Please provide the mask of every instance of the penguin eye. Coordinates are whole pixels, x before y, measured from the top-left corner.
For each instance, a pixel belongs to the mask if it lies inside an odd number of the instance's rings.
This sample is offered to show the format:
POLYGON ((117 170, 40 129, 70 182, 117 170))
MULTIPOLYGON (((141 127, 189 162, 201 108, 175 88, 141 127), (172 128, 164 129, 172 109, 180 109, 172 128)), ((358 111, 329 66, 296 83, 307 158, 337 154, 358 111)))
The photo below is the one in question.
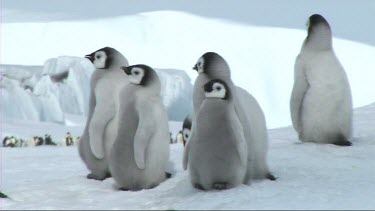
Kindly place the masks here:
POLYGON ((102 57, 100 55, 96 55, 96 59, 100 59, 102 57))
POLYGON ((139 72, 137 71, 134 72, 135 75, 139 75, 139 72))
POLYGON ((185 138, 188 138, 188 136, 189 135, 185 134, 185 138))
POLYGON ((219 86, 215 88, 217 89, 215 90, 220 91, 221 89, 221 87, 219 86))

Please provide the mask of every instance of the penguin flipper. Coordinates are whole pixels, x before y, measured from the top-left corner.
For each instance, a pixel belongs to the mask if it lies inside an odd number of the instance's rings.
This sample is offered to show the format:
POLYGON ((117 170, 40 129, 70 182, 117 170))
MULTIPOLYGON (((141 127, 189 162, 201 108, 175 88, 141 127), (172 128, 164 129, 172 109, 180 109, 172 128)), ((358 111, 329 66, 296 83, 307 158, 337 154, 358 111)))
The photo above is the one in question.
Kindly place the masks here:
POLYGON ((243 165, 247 165, 247 143, 244 135, 243 128, 239 119, 236 113, 234 112, 230 115, 231 125, 231 130, 235 138, 234 143, 236 147, 238 155, 243 165))
POLYGON ((298 56, 296 60, 295 67, 294 66, 295 71, 294 76, 294 83, 291 95, 290 104, 290 110, 292 122, 293 126, 300 136, 301 136, 301 132, 302 126, 300 121, 301 115, 301 109, 303 102, 304 97, 309 87, 309 85, 305 74, 305 70, 303 66, 303 62, 300 56, 298 56))
POLYGON ((155 125, 159 125, 157 121, 161 118, 158 118, 158 109, 156 108, 151 108, 150 105, 153 105, 148 102, 144 102, 139 105, 139 108, 137 109, 139 116, 139 120, 137 129, 135 134, 134 141, 134 156, 135 162, 138 168, 140 169, 144 169, 145 167, 145 158, 147 146, 148 146, 151 139, 154 133, 153 127, 155 129, 155 125), (156 121, 149 120, 152 119, 156 121))
POLYGON ((110 121, 114 116, 114 114, 113 107, 109 106, 111 107, 107 109, 102 111, 97 111, 97 107, 96 107, 89 125, 89 138, 90 148, 94 156, 98 159, 103 159, 105 154, 103 138, 104 138, 104 133, 107 126, 110 121))

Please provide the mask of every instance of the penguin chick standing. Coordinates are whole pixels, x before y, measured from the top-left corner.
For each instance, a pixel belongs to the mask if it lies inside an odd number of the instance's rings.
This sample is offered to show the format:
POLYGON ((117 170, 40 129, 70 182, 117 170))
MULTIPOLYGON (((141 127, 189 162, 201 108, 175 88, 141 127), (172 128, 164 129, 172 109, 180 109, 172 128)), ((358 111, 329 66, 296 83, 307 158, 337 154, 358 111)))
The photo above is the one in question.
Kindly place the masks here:
POLYGON ((85 56, 88 59, 93 63, 96 68, 91 77, 90 86, 91 90, 90 95, 89 108, 89 112, 85 128, 79 143, 79 153, 81 158, 84 162, 91 173, 86 176, 90 179, 102 180, 110 176, 108 166, 109 153, 117 133, 116 124, 112 121, 116 111, 116 107, 118 103, 118 94, 121 87, 127 83, 127 79, 123 77, 123 72, 120 67, 129 65, 127 59, 119 52, 115 49, 109 47, 105 47, 85 56))
POLYGON ((167 113, 165 109, 160 95, 161 85, 158 77, 156 73, 152 68, 145 65, 133 65, 135 66, 123 67, 124 71, 129 78, 130 84, 123 87, 120 93, 120 98, 125 100, 121 101, 116 117, 119 126, 117 136, 111 152, 110 163, 110 170, 112 175, 116 182, 122 190, 132 190, 149 189, 158 185, 166 179, 166 175, 165 171, 169 157, 169 130, 167 113))
POLYGON ((204 85, 205 98, 197 114, 196 121, 195 134, 189 142, 189 160, 188 167, 192 185, 197 188, 205 190, 214 189, 225 189, 232 188, 245 182, 247 166, 247 146, 241 123, 236 114, 231 91, 225 82, 219 79, 214 79, 204 85))
MULTIPOLYGON (((205 97, 205 92, 200 88, 212 79, 222 79, 227 85, 230 88, 236 115, 240 121, 247 144, 248 154, 248 167, 246 176, 246 180, 249 184, 251 179, 262 179, 266 178, 271 180, 275 180, 275 177, 270 173, 267 162, 268 139, 265 118, 261 108, 253 96, 243 89, 234 85, 231 78, 231 74, 229 66, 223 57, 214 52, 207 52, 199 58, 193 69, 197 71, 199 75, 196 80, 194 85, 193 102, 194 108, 192 129, 190 137, 190 141, 195 134, 195 120, 199 109, 205 97)), ((183 162, 183 168, 187 169, 189 145, 189 142, 185 148, 183 162)))
POLYGON ((300 53, 296 59, 294 78, 294 84, 290 101, 290 107, 292 122, 294 127, 298 134, 300 140, 306 142, 327 143, 344 146, 351 146, 350 140, 352 129, 352 102, 351 91, 345 71, 334 53, 332 46, 332 33, 329 25, 325 18, 317 14, 315 14, 309 17, 308 24, 308 34, 304 42, 300 53))

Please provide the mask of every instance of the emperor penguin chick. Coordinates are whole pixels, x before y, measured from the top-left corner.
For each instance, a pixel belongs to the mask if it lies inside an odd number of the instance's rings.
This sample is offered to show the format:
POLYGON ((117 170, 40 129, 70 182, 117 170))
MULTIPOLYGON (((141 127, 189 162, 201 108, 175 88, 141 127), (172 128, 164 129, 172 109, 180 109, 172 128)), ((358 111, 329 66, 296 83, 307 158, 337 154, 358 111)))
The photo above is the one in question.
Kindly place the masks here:
POLYGON ((120 104, 116 119, 119 125, 116 139, 111 152, 110 163, 110 170, 112 175, 119 187, 123 190, 137 190, 154 188, 167 178, 166 172, 165 172, 169 157, 169 130, 167 113, 165 109, 160 95, 161 89, 161 85, 158 77, 156 73, 151 67, 144 65, 135 65, 123 68, 130 82, 129 84, 123 87, 120 93, 120 99, 124 99, 120 104))
POLYGON ((350 142, 352 130, 352 102, 351 91, 345 71, 336 56, 332 47, 332 34, 330 26, 324 17, 317 14, 315 14, 309 17, 308 24, 308 34, 303 44, 300 54, 297 56, 295 64, 294 83, 290 101, 290 107, 292 122, 294 127, 298 134, 300 141, 307 142, 326 143, 344 146, 351 146, 350 142))
POLYGON ((214 189, 225 189, 232 188, 245 182, 247 166, 247 146, 241 123, 236 114, 233 101, 233 96, 230 89, 225 82, 219 79, 214 79, 204 85, 205 97, 196 116, 195 129, 195 133, 189 142, 189 158, 188 167, 192 185, 197 188, 205 190, 214 189))
POLYGON ((105 47, 85 56, 88 59, 93 63, 96 68, 91 77, 90 86, 90 91, 89 112, 85 128, 79 143, 79 153, 81 158, 84 162, 91 173, 86 176, 90 179, 103 180, 110 176, 108 165, 108 157, 117 132, 117 125, 112 121, 115 114, 118 101, 118 94, 121 87, 127 83, 127 79, 123 77, 123 72, 120 67, 129 65, 127 59, 119 52, 115 48, 105 47))
MULTIPOLYGON (((244 136, 247 144, 248 154, 246 180, 249 184, 252 179, 266 179, 275 180, 274 176, 270 173, 267 162, 268 140, 266 123, 263 111, 254 97, 245 90, 239 87, 235 86, 231 78, 231 72, 228 64, 222 56, 214 52, 207 52, 199 58, 193 69, 197 71, 199 74, 194 84, 193 100, 194 110, 192 124, 191 141, 195 134, 195 122, 199 109, 205 98, 205 92, 200 88, 208 82, 214 79, 220 79, 225 82, 231 91, 232 101, 235 110, 235 114, 239 120, 242 127, 244 136)), ((189 157, 187 152, 189 151, 189 144, 187 144, 184 151, 183 166, 186 170, 189 157)))

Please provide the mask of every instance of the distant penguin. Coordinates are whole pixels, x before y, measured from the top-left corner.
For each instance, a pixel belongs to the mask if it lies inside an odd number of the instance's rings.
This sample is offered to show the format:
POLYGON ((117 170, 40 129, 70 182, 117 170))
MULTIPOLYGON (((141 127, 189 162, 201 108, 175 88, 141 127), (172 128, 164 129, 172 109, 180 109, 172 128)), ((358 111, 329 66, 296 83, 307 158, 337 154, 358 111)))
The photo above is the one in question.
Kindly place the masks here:
POLYGON ((5 141, 4 147, 10 147, 12 148, 16 146, 16 140, 14 136, 12 136, 6 139, 4 139, 5 141))
POLYGON ((184 145, 185 146, 183 135, 183 133, 181 129, 177 134, 176 139, 175 143, 176 141, 176 143, 180 143, 184 145))
POLYGON ((120 93, 120 98, 123 99, 120 103, 116 117, 119 126, 117 136, 111 152, 110 163, 110 170, 112 175, 119 187, 123 190, 132 190, 149 189, 158 185, 167 178, 166 169, 169 156, 169 132, 168 117, 160 95, 161 85, 158 77, 156 73, 151 67, 144 65, 134 65, 127 67, 123 67, 123 69, 129 79, 129 84, 123 87, 120 93))
POLYGON ((188 141, 189 138, 191 133, 192 121, 192 114, 190 114, 186 116, 183 122, 182 130, 183 136, 183 145, 185 146, 187 141, 188 141))
POLYGON ((195 134, 189 142, 189 160, 188 167, 192 185, 197 188, 205 190, 216 189, 227 189, 232 188, 242 183, 246 183, 245 178, 247 170, 247 159, 248 155, 246 139, 245 139, 241 123, 235 111, 233 96, 230 89, 225 82, 219 79, 214 79, 204 85, 205 98, 197 113, 196 121, 195 134))
MULTIPOLYGON (((233 98, 233 102, 237 117, 238 117, 241 123, 247 144, 248 153, 248 166, 245 180, 250 183, 251 179, 266 179, 275 180, 275 177, 270 173, 267 162, 268 138, 265 118, 262 110, 255 98, 242 88, 235 86, 231 78, 231 74, 229 66, 223 57, 214 52, 207 52, 199 58, 193 69, 197 71, 199 74, 194 84, 193 100, 194 110, 192 118, 192 127, 190 140, 195 134, 195 123, 196 115, 205 97, 205 92, 200 88, 203 86, 209 81, 215 79, 220 79, 224 81, 231 91, 233 98)), ((183 164, 184 169, 187 169, 189 144, 187 144, 184 151, 183 164)))
POLYGON ((7 140, 10 138, 7 136, 5 136, 2 143, 4 148, 5 147, 6 147, 7 140))
POLYGON ((128 60, 119 52, 115 48, 105 47, 85 56, 88 59, 93 63, 96 68, 91 77, 90 89, 91 89, 89 105, 89 113, 84 131, 80 138, 79 147, 79 153, 81 158, 91 172, 87 177, 89 179, 103 180, 110 176, 108 164, 109 154, 117 133, 117 126, 113 121, 118 103, 118 93, 121 87, 127 83, 127 79, 123 77, 123 72, 120 67, 123 66, 128 66, 128 60))
POLYGON ((300 54, 297 56, 295 64, 294 83, 290 101, 290 107, 292 123, 301 141, 305 142, 328 143, 343 146, 351 146, 350 142, 352 130, 352 99, 350 86, 345 71, 336 56, 332 47, 332 33, 329 25, 325 18, 317 14, 315 14, 309 17, 308 24, 308 34, 303 44, 300 54))

